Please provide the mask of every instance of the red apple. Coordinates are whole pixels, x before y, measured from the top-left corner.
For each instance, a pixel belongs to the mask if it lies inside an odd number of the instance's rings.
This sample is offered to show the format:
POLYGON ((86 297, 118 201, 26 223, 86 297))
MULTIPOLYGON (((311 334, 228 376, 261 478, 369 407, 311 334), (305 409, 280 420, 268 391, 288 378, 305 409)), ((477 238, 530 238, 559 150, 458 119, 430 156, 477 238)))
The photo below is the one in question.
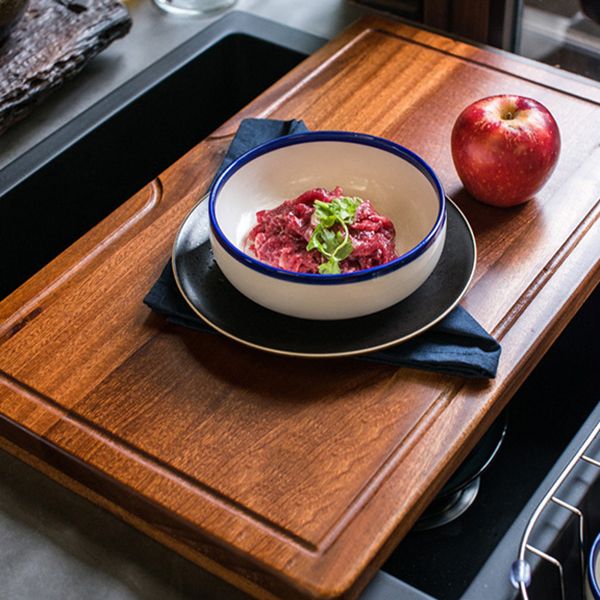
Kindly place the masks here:
POLYGON ((516 95, 498 95, 481 99, 466 107, 458 117, 452 131, 451 143, 454 165, 463 184, 471 195, 482 202, 496 206, 506 207, 517 205, 531 198, 547 181, 556 165, 560 150, 560 134, 557 124, 550 112, 536 100, 516 95))

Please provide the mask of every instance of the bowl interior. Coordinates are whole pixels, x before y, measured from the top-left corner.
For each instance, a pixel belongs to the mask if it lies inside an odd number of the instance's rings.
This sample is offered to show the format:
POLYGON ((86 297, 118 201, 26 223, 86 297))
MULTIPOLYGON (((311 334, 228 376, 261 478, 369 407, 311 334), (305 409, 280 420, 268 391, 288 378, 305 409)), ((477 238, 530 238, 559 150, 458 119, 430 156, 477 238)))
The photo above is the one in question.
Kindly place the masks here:
POLYGON ((216 220, 226 238, 243 252, 247 234, 256 222, 256 211, 276 207, 287 199, 292 199, 312 188, 321 187, 331 190, 340 185, 346 195, 356 195, 371 201, 377 211, 391 219, 396 228, 396 250, 400 256, 415 247, 433 228, 440 210, 438 191, 428 176, 408 159, 373 146, 352 142, 319 140, 276 148, 245 163, 226 181, 219 191, 214 206, 216 220))

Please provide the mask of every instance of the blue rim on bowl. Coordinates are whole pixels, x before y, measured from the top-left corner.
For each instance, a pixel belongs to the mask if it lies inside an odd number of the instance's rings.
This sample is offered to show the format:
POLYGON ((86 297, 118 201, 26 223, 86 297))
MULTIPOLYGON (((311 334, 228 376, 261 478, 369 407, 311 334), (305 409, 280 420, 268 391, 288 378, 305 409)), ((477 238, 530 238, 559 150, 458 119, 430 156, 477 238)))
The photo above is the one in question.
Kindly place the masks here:
POLYGON ((439 180, 429 165, 420 157, 406 148, 389 140, 372 135, 342 131, 315 131, 284 136, 265 143, 245 153, 229 165, 217 179, 211 189, 209 199, 209 215, 211 230, 222 246, 232 257, 259 272, 277 278, 300 283, 323 284, 340 284, 369 279, 383 275, 416 259, 428 249, 442 231, 446 218, 445 194, 439 180), (294 272, 278 268, 262 262, 244 253, 228 240, 221 230, 216 217, 215 206, 219 192, 232 175, 247 163, 264 154, 280 148, 302 143, 323 141, 341 141, 371 146, 401 157, 419 170, 429 181, 436 191, 439 201, 439 208, 435 223, 427 235, 412 249, 390 262, 364 270, 347 273, 327 275, 294 272))
POLYGON ((598 580, 598 573, 596 573, 596 564, 599 552, 600 552, 600 534, 598 534, 593 543, 588 558, 588 581, 593 596, 595 600, 600 600, 600 586, 598 580))

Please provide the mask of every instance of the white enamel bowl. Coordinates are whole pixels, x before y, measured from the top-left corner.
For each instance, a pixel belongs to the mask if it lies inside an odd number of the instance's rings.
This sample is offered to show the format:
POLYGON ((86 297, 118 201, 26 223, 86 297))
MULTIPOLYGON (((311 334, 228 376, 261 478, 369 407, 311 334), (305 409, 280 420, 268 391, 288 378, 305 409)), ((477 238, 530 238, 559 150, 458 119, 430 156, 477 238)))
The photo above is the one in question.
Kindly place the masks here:
POLYGON ((214 184, 209 198, 210 238, 215 260, 227 279, 242 293, 260 305, 291 316, 310 319, 348 319, 374 313, 401 301, 423 284, 438 262, 444 246, 446 227, 446 204, 441 184, 431 168, 419 157, 405 148, 388 140, 358 133, 320 131, 286 136, 264 144, 246 153, 227 168, 214 184), (396 229, 396 247, 398 258, 384 265, 348 274, 329 275, 296 273, 269 266, 244 252, 246 236, 255 223, 257 211, 272 208, 313 188, 320 187, 332 190, 341 185, 345 194, 371 200, 376 210, 391 219, 396 229))

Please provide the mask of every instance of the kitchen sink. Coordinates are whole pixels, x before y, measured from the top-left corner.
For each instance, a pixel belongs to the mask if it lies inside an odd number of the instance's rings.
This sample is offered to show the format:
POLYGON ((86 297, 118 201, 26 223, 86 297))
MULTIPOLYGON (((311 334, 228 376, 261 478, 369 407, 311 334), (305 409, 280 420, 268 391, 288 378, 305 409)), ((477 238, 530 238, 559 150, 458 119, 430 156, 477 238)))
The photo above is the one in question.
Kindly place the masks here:
POLYGON ((220 125, 325 42, 321 38, 240 12, 232 12, 185 43, 0 171, 0 204, 3 208, 0 223, 0 252, 3 257, 0 276, 0 298, 6 296, 220 125))
MULTIPOLYGON (((0 171, 0 239, 1 249, 0 298, 10 293, 220 125, 326 41, 322 39, 245 13, 233 12, 189 40, 0 171)), ((507 434, 497 455, 481 477, 479 494, 472 506, 455 521, 428 531, 413 531, 399 544, 363 595, 363 600, 401 599, 406 600, 510 600, 517 597, 507 578, 528 518, 547 487, 600 416, 597 378, 593 377, 597 356, 586 349, 589 332, 598 332, 600 293, 596 290, 507 407, 507 434)), ((190 583, 185 589, 202 589, 200 571, 179 566, 177 576, 190 583)), ((32 487, 22 486, 23 504, 30 504, 39 474, 32 474, 32 487)), ((586 503, 600 494, 594 482, 585 488, 586 503)), ((128 534, 135 544, 154 544, 132 529, 128 534)), ((91 514, 98 509, 81 500, 76 511, 91 514)), ((107 528, 116 527, 111 515, 95 515, 107 528)), ((166 549, 155 550, 155 564, 172 554, 166 549)), ((4 463, 0 459, 0 482, 4 463)), ((3 508, 0 483, 0 513, 3 508)))
MULTIPOLYGON (((505 415, 508 424, 505 438, 496 456, 482 475, 478 497, 469 509, 455 521, 429 531, 413 531, 402 541, 383 566, 384 570, 437 600, 515 600, 520 597, 509 580, 511 565, 517 559, 519 546, 527 523, 537 504, 588 434, 600 420, 600 387, 595 373, 597 354, 589 350, 589 332, 598 332, 600 324, 600 291, 596 289, 510 402, 505 415)), ((562 497, 585 508, 589 540, 600 530, 600 504, 594 502, 600 493, 600 470, 593 470, 587 481, 576 474, 574 483, 566 480, 562 497)), ((553 522, 544 526, 548 529, 542 550, 563 545, 558 555, 577 559, 577 547, 572 544, 573 525, 564 512, 553 515, 553 522)), ((531 600, 561 598, 557 574, 542 563, 533 574, 531 600), (539 592, 542 582, 546 586, 539 592)), ((571 592, 566 598, 580 598, 579 578, 566 588, 571 592)), ((600 458, 600 443, 592 447, 591 457, 600 458)))

